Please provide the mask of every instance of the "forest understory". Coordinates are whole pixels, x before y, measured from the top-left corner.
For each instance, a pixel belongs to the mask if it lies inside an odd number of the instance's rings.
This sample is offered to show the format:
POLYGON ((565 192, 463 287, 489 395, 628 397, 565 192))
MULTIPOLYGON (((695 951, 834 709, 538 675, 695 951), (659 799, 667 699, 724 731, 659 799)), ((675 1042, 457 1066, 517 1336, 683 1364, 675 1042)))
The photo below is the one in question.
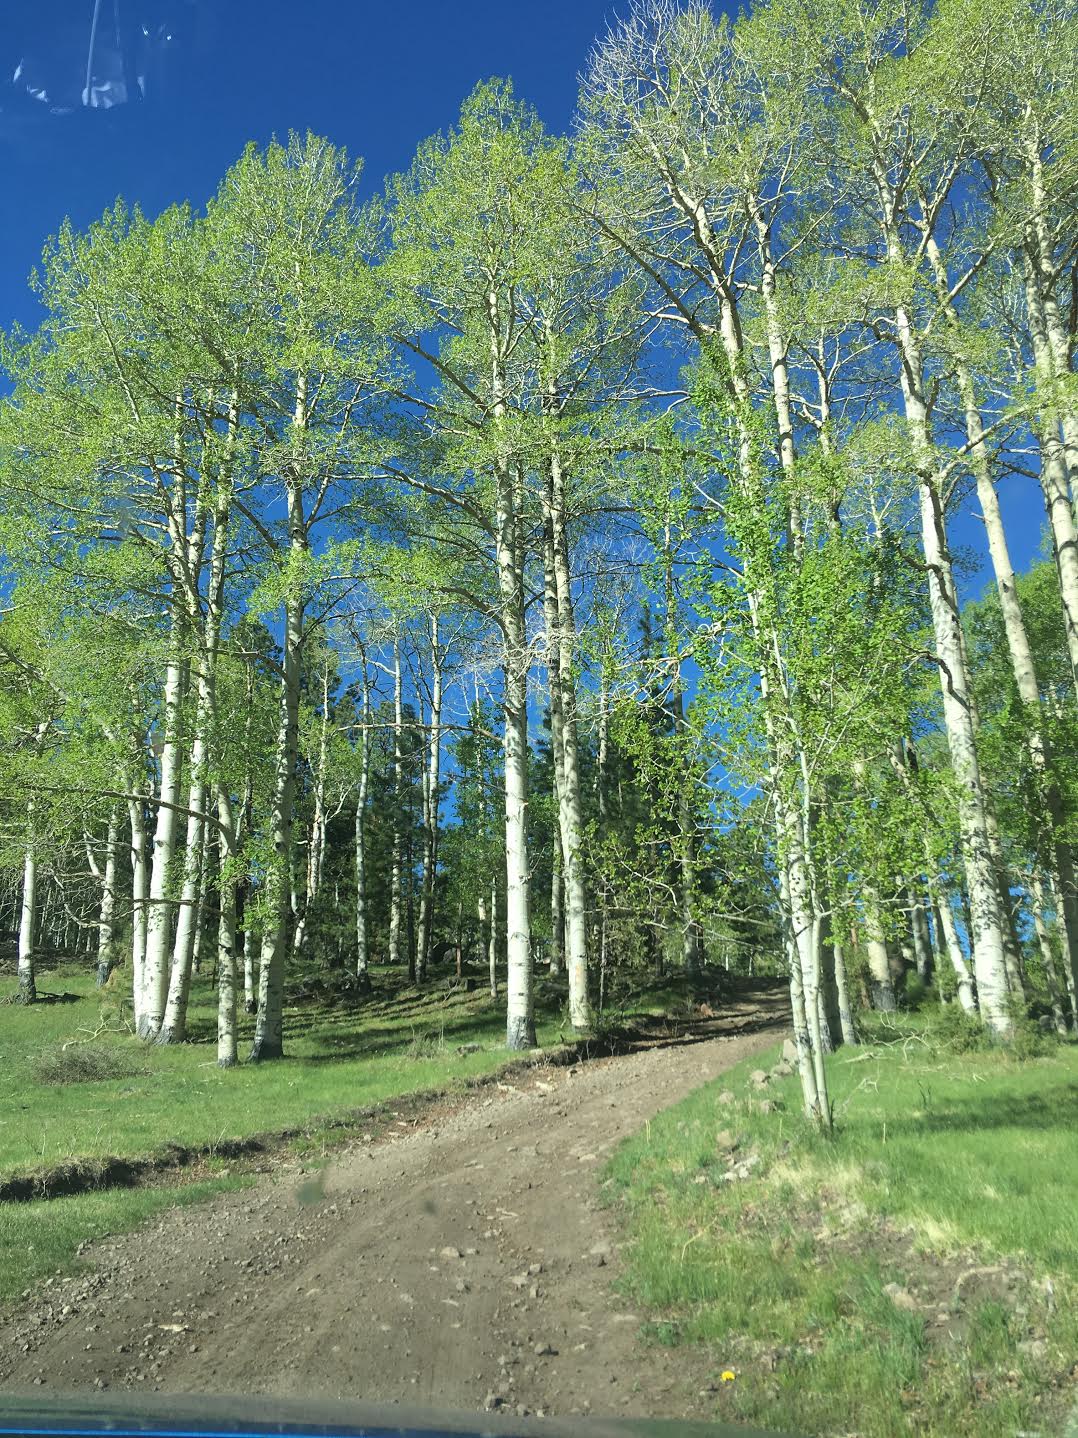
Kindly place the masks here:
MULTIPOLYGON (((246 1156, 220 1140, 251 1133, 262 1117, 244 1096, 244 1070, 205 1065, 203 1044, 148 1051, 167 1071, 175 1108, 216 1129, 220 1150, 142 1187, 0 1205, 0 1270, 10 1302, 0 1324, 0 1383, 7 1391, 311 1395, 522 1416, 590 1414, 751 1421, 776 1432, 865 1435, 1061 1433, 1078 1393, 1073 1192, 1078 1164, 1065 1148, 1078 1085, 1078 1052, 1029 1038, 1022 1055, 984 1047, 975 1031, 912 1009, 864 1028, 862 1045, 830 1060, 839 1141, 825 1141, 799 1122, 798 1077, 778 1042, 789 1015, 783 985, 715 977, 690 985, 681 977, 624 994, 592 1042, 558 1045, 561 984, 538 1000, 550 1046, 508 1066, 488 1027, 499 1019, 489 996, 441 984, 420 995, 399 975, 375 974, 376 992, 364 1005, 321 996, 287 1004, 294 1051, 305 1116, 246 1156), (349 1113, 326 1111, 304 1082, 318 1066, 332 1071, 335 1092, 355 1100, 349 1113), (411 1014, 397 1032, 385 1031, 385 1011, 411 1014), (42 1248, 38 1271, 27 1277, 25 1249, 42 1248), (232 1090, 223 1110, 211 1092, 232 1090)), ((138 1133, 124 1130, 123 1112, 151 1109, 152 1071, 105 1079, 71 1067, 37 1132, 53 1133, 58 1152, 137 1151, 138 1133), (110 1133, 80 1131, 79 1112, 115 1113, 110 1133)), ((54 1050, 23 1055, 23 1062, 53 1062, 107 1000, 86 991, 72 1002, 37 1007, 32 1019, 55 1021, 54 1050)), ((114 1026, 91 1043, 111 1056, 148 1052, 114 1026)), ((25 1166, 11 1118, 4 1125, 3 1172, 25 1166)), ((61 969, 42 992, 77 992, 82 976, 61 969)), ((18 1092, 18 1048, 5 1029, 4 1070, 18 1092)), ((193 1013, 213 998, 194 992, 193 1013)))

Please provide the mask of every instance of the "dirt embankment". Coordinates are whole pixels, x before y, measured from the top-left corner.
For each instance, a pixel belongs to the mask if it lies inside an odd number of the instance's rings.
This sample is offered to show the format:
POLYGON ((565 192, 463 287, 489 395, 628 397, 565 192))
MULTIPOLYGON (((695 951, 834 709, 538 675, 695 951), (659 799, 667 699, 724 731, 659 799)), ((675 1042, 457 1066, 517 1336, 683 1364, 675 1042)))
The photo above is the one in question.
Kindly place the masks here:
POLYGON ((617 1293, 618 1257, 613 1222, 600 1203, 596 1173, 617 1142, 694 1088, 773 1042, 785 1015, 781 994, 762 990, 731 1003, 725 1013, 677 1041, 576 1065, 527 1068, 465 1099, 394 1120, 380 1139, 362 1138, 324 1167, 312 1170, 282 1159, 255 1187, 199 1206, 169 1211, 157 1225, 93 1246, 90 1274, 51 1284, 0 1322, 0 1387, 24 1392, 118 1390, 335 1397, 465 1410, 711 1418, 715 1408, 704 1363, 639 1341, 640 1318, 617 1293))

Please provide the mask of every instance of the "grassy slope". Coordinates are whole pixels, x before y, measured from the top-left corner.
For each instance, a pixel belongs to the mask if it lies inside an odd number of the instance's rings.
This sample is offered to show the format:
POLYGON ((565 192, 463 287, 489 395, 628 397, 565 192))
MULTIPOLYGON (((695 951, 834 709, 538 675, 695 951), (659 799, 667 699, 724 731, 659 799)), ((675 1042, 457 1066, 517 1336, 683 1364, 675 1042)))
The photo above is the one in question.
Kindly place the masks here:
MULTIPOLYGON (((213 994, 205 979, 194 986, 188 1036, 203 1041, 165 1048, 146 1046, 116 1026, 116 997, 101 995, 85 972, 67 971, 47 976, 43 990, 78 994, 78 1002, 0 1009, 0 1172, 81 1157, 145 1154, 163 1143, 206 1144, 224 1138, 295 1127, 421 1089, 454 1084, 505 1063, 503 1007, 481 993, 446 992, 434 987, 421 994, 375 974, 376 994, 358 1006, 309 1002, 286 1009, 285 1061, 221 1071, 215 1064, 213 994), (105 1018, 114 1025, 92 1041, 95 1049, 109 1049, 135 1073, 89 1083, 39 1084, 34 1075, 42 1055, 70 1039, 87 1039, 105 1018), (458 1046, 480 1044, 480 1052, 459 1055, 458 1046)), ((558 1016, 548 1011, 539 1013, 539 1042, 548 1045, 558 1040, 558 1016)), ((253 1020, 246 1018, 239 1052, 247 1051, 253 1020)))
MULTIPOLYGON (((434 981, 422 994, 385 969, 374 971, 375 994, 360 1005, 308 1002, 286 1010, 286 1059, 276 1064, 220 1070, 214 1062, 215 995, 204 977, 193 988, 188 1035, 199 1041, 172 1048, 149 1047, 135 1040, 121 1023, 122 973, 104 994, 84 969, 64 969, 41 976, 41 992, 76 994, 75 1002, 0 1007, 0 1174, 79 1158, 144 1155, 169 1142, 198 1146, 262 1132, 306 1129, 294 1147, 309 1150, 333 1139, 318 1122, 428 1088, 452 1088, 504 1064, 504 1000, 491 1001, 485 992, 450 992, 434 981), (73 1039, 119 1075, 90 1082, 41 1083, 42 1067, 65 1066, 60 1046, 73 1039), (477 1044, 479 1052, 458 1054, 458 1047, 477 1044)), ((87 1239, 128 1229, 172 1202, 197 1200, 239 1180, 212 1178, 208 1179, 152 1188, 104 1192, 23 1204, 0 1203, 0 1298, 13 1296, 43 1274, 76 1266, 78 1245, 87 1239)), ((544 979, 537 986, 537 1028, 540 1045, 549 1046, 562 1038, 562 987, 544 979)), ((619 1016, 665 1009, 683 997, 676 986, 625 996, 619 1016)), ((242 1019, 241 1055, 249 1044, 252 1019, 242 1019)), ((13 981, 0 982, 0 1002, 15 990, 13 981)))
POLYGON ((1069 1046, 1021 1063, 995 1053, 950 1053, 899 1030, 879 1034, 867 1050, 838 1054, 829 1066, 841 1131, 832 1144, 810 1137, 801 1122, 796 1078, 767 1085, 780 1109, 759 1113, 745 1065, 671 1109, 618 1151, 608 1174, 608 1191, 620 1196, 629 1239, 629 1287, 654 1315, 653 1331, 661 1341, 704 1343, 716 1367, 737 1375, 717 1388, 717 1414, 800 1434, 917 1435, 948 1437, 1060 1432, 1064 1413, 1077 1397, 1071 1369, 1078 1351, 1078 1049, 1069 1046), (727 1184, 716 1136, 725 1130, 740 1140, 737 1154, 760 1152, 762 1177, 727 1184), (955 1285, 974 1266, 1010 1254, 1019 1260, 1011 1269, 966 1282, 955 1302, 955 1285), (899 1308, 883 1289, 891 1281, 909 1288, 917 1310, 899 1308))

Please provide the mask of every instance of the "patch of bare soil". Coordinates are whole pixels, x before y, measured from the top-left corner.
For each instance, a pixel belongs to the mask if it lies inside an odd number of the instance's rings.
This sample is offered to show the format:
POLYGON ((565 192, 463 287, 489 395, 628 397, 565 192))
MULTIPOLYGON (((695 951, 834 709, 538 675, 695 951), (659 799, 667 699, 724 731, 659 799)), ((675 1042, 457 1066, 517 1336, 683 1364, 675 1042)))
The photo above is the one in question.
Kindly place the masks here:
POLYGON ((619 1259, 613 1221, 599 1203, 596 1175, 615 1145, 662 1109, 771 1042, 786 1015, 781 993, 763 989, 731 1000, 721 1015, 700 1015, 706 1034, 686 1020, 675 1034, 651 1034, 628 1052, 571 1065, 527 1067, 472 1096, 392 1119, 388 1134, 358 1141, 323 1168, 299 1165, 279 1156, 253 1189, 176 1211, 139 1231, 92 1246, 89 1274, 49 1283, 0 1322, 0 1388, 25 1392, 119 1390, 347 1398, 474 1411, 710 1418, 714 1404, 703 1359, 642 1344, 641 1320, 618 1296, 619 1259))

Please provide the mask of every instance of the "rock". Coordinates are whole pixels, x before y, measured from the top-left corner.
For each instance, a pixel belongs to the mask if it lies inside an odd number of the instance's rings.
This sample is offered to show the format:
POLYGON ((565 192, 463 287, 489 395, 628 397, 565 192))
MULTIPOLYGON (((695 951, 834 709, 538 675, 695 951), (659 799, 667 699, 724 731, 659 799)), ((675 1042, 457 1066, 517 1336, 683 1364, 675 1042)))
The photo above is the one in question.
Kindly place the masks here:
POLYGON ((756 1085, 761 1087, 767 1084, 769 1080, 769 1076, 767 1072, 758 1069, 752 1072, 749 1077, 751 1082, 756 1085))
POLYGON ((537 1262, 530 1265, 527 1270, 528 1276, 534 1277, 540 1275, 543 1270, 543 1266, 541 1262, 537 1262))
POLYGON ((883 1292, 889 1297, 896 1307, 905 1311, 916 1311, 918 1307, 917 1303, 909 1289, 895 1282, 884 1285, 883 1292))
POLYGON ((723 1090, 718 1096, 717 1101, 719 1105, 726 1107, 733 1106, 736 1102, 735 1094, 728 1090, 723 1090))
POLYGON ((782 1061, 788 1063, 792 1066, 796 1066, 798 1058, 796 1045, 792 1039, 788 1038, 784 1040, 782 1048, 782 1061))
POLYGON ((771 1071, 771 1078, 785 1078, 791 1076, 794 1072, 794 1065, 784 1060, 778 1063, 771 1071))
POLYGON ((440 1257, 445 1259, 458 1260, 462 1258, 462 1254, 460 1250, 453 1246, 445 1246, 440 1251, 440 1257))
POLYGON ((503 1399, 492 1391, 488 1391, 484 1401, 484 1409, 488 1412, 495 1411, 501 1406, 503 1399))
POLYGON ((736 1135, 730 1129, 722 1129, 716 1136, 716 1146, 720 1152, 731 1152, 737 1149, 739 1141, 736 1135))
POLYGON ((1020 1341, 1017 1345, 1018 1350, 1030 1358, 1039 1361, 1046 1357, 1048 1348, 1046 1340, 1037 1338, 1020 1341))

